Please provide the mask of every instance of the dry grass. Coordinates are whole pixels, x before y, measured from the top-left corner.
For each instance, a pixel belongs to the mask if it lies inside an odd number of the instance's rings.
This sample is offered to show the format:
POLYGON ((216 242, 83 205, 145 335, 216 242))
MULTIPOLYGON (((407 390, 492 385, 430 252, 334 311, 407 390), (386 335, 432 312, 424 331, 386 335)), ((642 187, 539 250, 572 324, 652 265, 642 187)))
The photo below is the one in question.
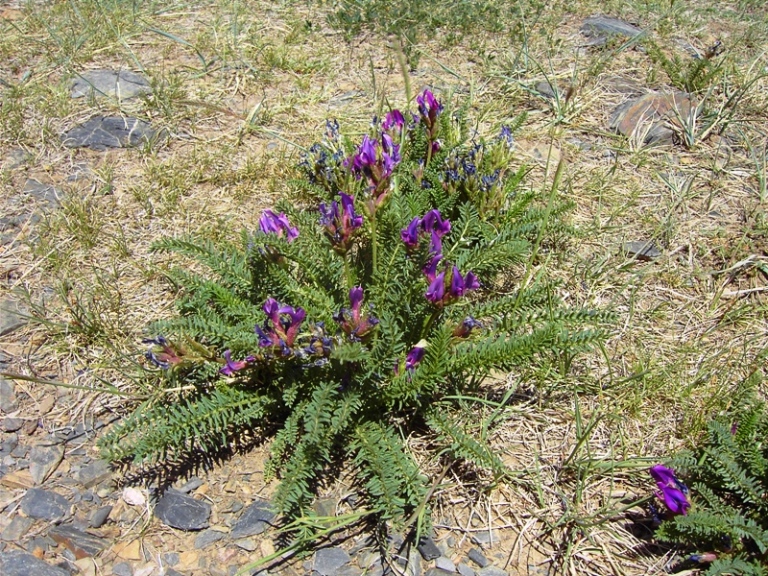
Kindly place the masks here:
MULTIPOLYGON (((580 360, 561 389, 537 400, 522 396, 489 438, 513 470, 524 471, 518 482, 486 490, 484 477, 448 476, 439 491, 434 513, 438 527, 461 541, 476 531, 492 529, 511 573, 535 573, 532 566, 570 574, 651 574, 660 572, 668 558, 650 543, 650 532, 636 523, 643 511, 626 505, 649 495, 651 485, 636 471, 696 437, 709 417, 726 408, 730 389, 766 360, 768 345, 768 223, 766 187, 767 78, 755 80, 724 130, 690 146, 647 147, 640 137, 621 138, 607 129, 610 111, 629 96, 615 86, 630 80, 642 90, 668 88, 667 75, 640 50, 613 43, 602 51, 583 48, 578 29, 583 16, 610 10, 612 4, 583 2, 545 9, 520 38, 499 34, 447 45, 437 36, 418 45, 419 65, 410 75, 413 91, 429 85, 456 102, 470 102, 479 133, 487 133, 526 109, 530 113, 519 140, 520 161, 532 164, 531 186, 546 188, 548 155, 567 158, 567 182, 561 192, 576 203, 574 218, 581 234, 566 253, 545 255, 562 277, 566 300, 617 312, 617 328, 602 354, 580 360), (663 255, 651 263, 625 257, 620 246, 627 240, 654 240, 663 255), (528 88, 543 79, 574 91, 567 103, 535 97, 528 88)), ((2 94, 0 160, 19 147, 32 155, 24 167, 0 170, 0 212, 10 215, 25 213, 18 200, 26 177, 53 183, 65 193, 62 206, 0 248, 0 296, 23 289, 46 321, 0 339, 0 348, 14 358, 11 371, 90 387, 103 379, 129 391, 136 384, 110 365, 130 366, 146 323, 172 313, 172 296, 162 278, 167 258, 150 254, 149 245, 159 237, 195 234, 222 240, 255 223, 260 210, 284 194, 300 149, 320 136, 325 118, 336 117, 352 132, 365 130, 372 112, 406 104, 395 41, 366 31, 348 43, 326 24, 325 13, 307 3, 175 4, 135 14, 99 11, 95 2, 76 12, 74 3, 61 2, 44 15, 36 4, 0 9, 0 77, 2 94), (169 131, 169 141, 141 149, 98 152, 64 149, 57 135, 97 112, 138 115, 169 131), (154 95, 127 103, 68 99, 68 82, 76 72, 99 67, 141 69, 153 80, 154 95), (86 178, 71 179, 85 164, 91 172, 86 178)), ((726 45, 724 69, 732 88, 765 70, 766 11, 756 3, 688 2, 637 5, 631 16, 673 52, 683 40, 702 50, 718 39, 726 45)), ((45 416, 48 428, 119 400, 79 390, 68 395, 69 404, 45 416)), ((711 94, 714 109, 728 97, 721 89, 711 94)), ((47 391, 29 383, 31 397, 42 399, 47 391)), ((427 472, 440 470, 436 462, 424 462, 427 472)))

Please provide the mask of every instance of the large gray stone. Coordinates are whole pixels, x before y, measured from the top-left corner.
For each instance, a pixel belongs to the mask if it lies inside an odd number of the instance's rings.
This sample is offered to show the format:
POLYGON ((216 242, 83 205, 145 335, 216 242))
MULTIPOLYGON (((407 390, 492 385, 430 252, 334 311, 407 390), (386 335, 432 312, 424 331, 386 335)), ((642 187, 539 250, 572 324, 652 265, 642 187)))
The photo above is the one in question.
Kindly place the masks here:
POLYGON ((97 116, 73 128, 62 135, 62 141, 65 146, 70 148, 87 147, 96 150, 104 150, 108 148, 121 148, 134 147, 151 140, 155 137, 156 133, 148 123, 132 117, 111 117, 97 116))
POLYGON ((68 572, 58 567, 52 566, 30 554, 22 551, 13 551, 0 554, 0 573, 4 576, 69 576, 68 572))
POLYGON ((590 17, 585 19, 581 27, 581 32, 589 38, 588 44, 592 46, 600 46, 606 44, 609 38, 616 36, 622 36, 630 38, 634 38, 644 34, 643 30, 633 25, 613 17, 600 15, 590 17))
POLYGON ((275 515, 268 501, 259 499, 255 501, 247 507, 232 527, 231 538, 236 539, 261 534, 271 525, 275 515))
POLYGON ((71 508, 70 502, 65 498, 57 493, 38 488, 30 488, 21 501, 21 509, 29 517, 51 521, 59 520, 68 516, 71 508))
POLYGON ((128 71, 117 71, 102 69, 87 71, 75 78, 72 87, 71 98, 79 98, 87 96, 105 96, 115 98, 119 100, 125 100, 151 92, 150 84, 144 76, 128 71))
POLYGON ((188 531, 200 530, 208 527, 211 508, 210 504, 195 499, 174 489, 168 489, 156 504, 154 514, 165 524, 172 527, 188 531))

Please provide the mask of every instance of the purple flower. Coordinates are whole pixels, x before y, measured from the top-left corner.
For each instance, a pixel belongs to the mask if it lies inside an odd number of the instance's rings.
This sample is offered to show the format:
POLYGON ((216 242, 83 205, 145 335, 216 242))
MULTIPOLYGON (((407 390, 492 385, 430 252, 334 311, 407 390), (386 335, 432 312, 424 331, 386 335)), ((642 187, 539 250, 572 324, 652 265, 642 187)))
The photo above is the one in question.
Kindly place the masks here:
POLYGON ((284 355, 290 355, 290 349, 294 344, 300 327, 306 316, 305 310, 301 308, 295 308, 285 305, 281 306, 274 298, 269 297, 263 306, 263 310, 268 317, 262 328, 257 325, 254 329, 259 338, 259 346, 264 347, 279 348, 284 355))
POLYGON ((429 127, 433 124, 437 117, 443 111, 443 105, 436 99, 434 95, 429 89, 425 89, 417 98, 417 103, 420 115, 424 119, 429 121, 429 127))
POLYGON ((660 491, 656 495, 663 500, 669 511, 676 515, 685 515, 690 507, 690 503, 687 499, 687 488, 676 476, 674 470, 661 465, 657 465, 650 468, 649 472, 655 481, 660 491))
POLYGON ((418 236, 421 219, 415 216, 407 227, 401 230, 401 238, 408 249, 414 249, 418 244, 418 236))
POLYGON ((453 297, 457 298, 465 295, 466 292, 470 290, 475 290, 480 287, 478 279, 472 271, 468 272, 466 276, 462 277, 458 268, 454 265, 452 272, 451 285, 450 283, 449 294, 453 297))
POLYGON ((399 110, 395 109, 387 113, 383 122, 382 123, 382 129, 387 132, 391 131, 393 128, 398 131, 401 131, 405 123, 403 115, 399 110))
POLYGON ((361 310, 364 294, 362 287, 358 286, 350 289, 349 295, 351 307, 348 309, 343 307, 334 318, 340 325, 343 331, 354 340, 358 341, 362 340, 371 334, 376 325, 380 322, 378 319, 369 314, 364 314, 361 310))
POLYGON ((405 368, 409 371, 414 371, 415 367, 421 362, 424 356, 426 351, 425 347, 416 346, 407 354, 406 359, 405 368))
POLYGON ((168 369, 181 363, 185 354, 184 350, 178 349, 169 341, 164 337, 160 335, 154 338, 142 340, 142 343, 154 345, 145 352, 145 357, 156 366, 162 369, 168 369))
POLYGON ((339 203, 335 200, 328 205, 321 203, 319 209, 321 214, 320 223, 326 230, 326 234, 329 238, 334 246, 344 252, 349 249, 351 242, 351 238, 354 230, 361 227, 363 222, 363 217, 355 213, 354 206, 354 197, 340 192, 341 200, 341 211, 339 208, 339 203))
POLYGON ((340 192, 342 209, 342 228, 346 231, 350 231, 361 227, 363 222, 363 216, 355 214, 354 205, 354 198, 350 195, 340 192))
POLYGON ((431 282, 425 296, 427 299, 435 304, 441 304, 445 295, 445 270, 436 276, 431 282))
POLYGON ((441 238, 450 232, 451 228, 450 220, 446 219, 443 219, 438 209, 434 209, 427 212, 422 219, 422 229, 428 233, 434 232, 441 238))
POLYGON ((378 144, 376 140, 372 140, 366 133, 361 144, 358 148, 358 152, 353 158, 352 162, 353 168, 358 171, 362 171, 366 168, 372 167, 376 164, 377 160, 376 148, 378 144))
POLYGON ((442 242, 439 234, 435 231, 431 232, 430 249, 430 254, 439 255, 442 253, 442 242))
POLYGON ((260 230, 265 234, 274 234, 281 238, 285 236, 287 241, 290 242, 300 235, 297 227, 292 227, 289 222, 285 213, 276 214, 271 210, 265 210, 262 215, 259 221, 260 230))
POLYGON ((452 334, 455 337, 464 338, 468 336, 474 328, 479 328, 483 325, 472 317, 473 316, 468 316, 455 328, 452 334))
POLYGON ((225 361, 225 366, 220 369, 219 372, 224 375, 230 377, 234 375, 234 373, 247 367, 249 363, 254 362, 256 357, 252 356, 248 356, 245 360, 237 361, 231 361, 231 350, 226 350, 223 354, 225 361))
POLYGON ((438 264, 443 257, 442 254, 435 254, 427 263, 422 269, 422 271, 425 275, 430 283, 434 281, 436 277, 438 264))

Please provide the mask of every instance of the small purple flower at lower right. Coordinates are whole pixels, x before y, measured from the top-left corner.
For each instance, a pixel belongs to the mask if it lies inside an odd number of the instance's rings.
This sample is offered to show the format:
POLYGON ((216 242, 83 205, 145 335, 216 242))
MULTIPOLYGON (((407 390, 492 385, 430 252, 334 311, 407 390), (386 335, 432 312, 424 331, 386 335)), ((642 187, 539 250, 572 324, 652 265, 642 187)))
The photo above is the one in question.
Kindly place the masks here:
POLYGON ((687 498, 688 488, 677 478, 673 469, 660 465, 656 465, 650 468, 649 472, 655 481, 659 490, 657 496, 662 499, 670 512, 675 515, 686 515, 691 505, 687 498))

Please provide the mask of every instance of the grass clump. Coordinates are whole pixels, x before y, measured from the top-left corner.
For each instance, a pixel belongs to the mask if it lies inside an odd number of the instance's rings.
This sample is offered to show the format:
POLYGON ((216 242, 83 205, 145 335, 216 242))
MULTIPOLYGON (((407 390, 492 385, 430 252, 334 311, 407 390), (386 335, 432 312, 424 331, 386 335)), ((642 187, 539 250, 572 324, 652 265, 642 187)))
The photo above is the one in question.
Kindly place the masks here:
POLYGON ((300 166, 305 178, 297 183, 297 197, 315 205, 309 209, 289 201, 263 213, 258 232, 243 231, 239 242, 211 242, 193 238, 166 238, 155 243, 155 250, 193 259, 208 270, 196 273, 181 263, 167 274, 178 291, 178 316, 152 324, 147 359, 160 369, 148 375, 156 381, 155 392, 103 438, 101 446, 107 459, 139 464, 180 461, 193 451, 216 452, 250 433, 273 436, 266 473, 281 480, 273 501, 286 519, 316 535, 317 523, 299 521, 313 516, 312 503, 316 488, 351 462, 362 494, 360 510, 344 521, 369 514, 401 531, 413 528, 417 536, 429 530, 429 482, 408 449, 404 438, 426 436, 446 467, 463 460, 501 479, 511 474, 497 454, 467 431, 456 411, 457 402, 482 393, 481 384, 497 371, 514 371, 522 381, 537 382, 558 369, 567 372, 573 357, 603 339, 604 314, 564 306, 544 272, 530 273, 539 255, 568 230, 561 216, 569 206, 556 197, 560 168, 549 197, 521 187, 525 167, 514 168, 514 140, 508 127, 489 140, 469 140, 463 110, 450 115, 429 90, 418 96, 418 114, 393 110, 357 145, 341 136, 337 123, 329 123, 326 140, 309 148, 300 166))

